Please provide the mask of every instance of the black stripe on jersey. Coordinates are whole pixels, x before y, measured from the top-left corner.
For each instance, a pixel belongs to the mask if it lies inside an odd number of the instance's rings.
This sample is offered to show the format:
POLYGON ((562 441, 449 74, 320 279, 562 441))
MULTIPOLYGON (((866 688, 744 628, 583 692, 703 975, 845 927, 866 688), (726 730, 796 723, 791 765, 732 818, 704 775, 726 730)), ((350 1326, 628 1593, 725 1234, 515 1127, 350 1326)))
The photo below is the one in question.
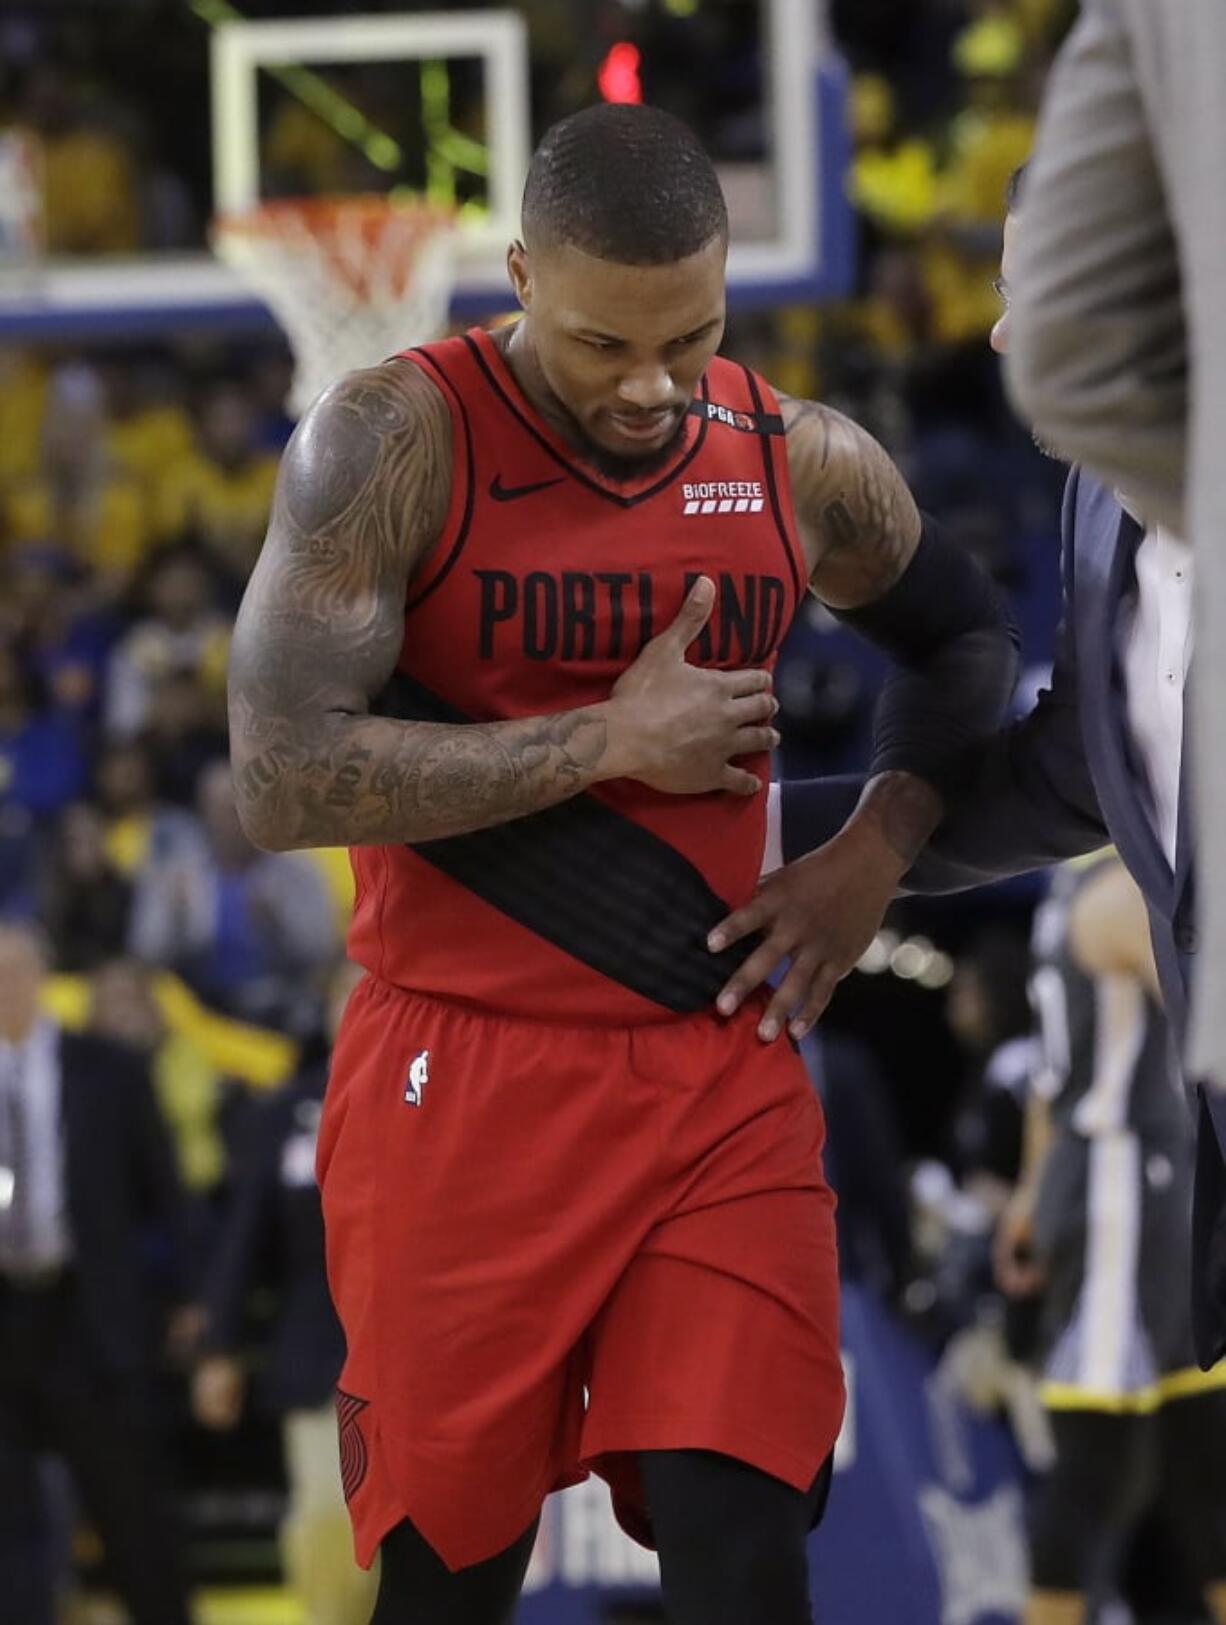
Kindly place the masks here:
MULTIPOLYGON (((702 448, 709 424, 706 418, 702 421, 692 446, 675 466, 650 488, 631 496, 622 495, 589 476, 575 461, 559 453, 539 431, 504 388, 488 364, 479 347, 469 334, 462 336, 489 385, 522 426, 555 463, 588 489, 624 508, 630 508, 650 499, 669 487, 690 464, 702 448)), ((708 399, 708 387, 704 376, 701 387, 704 402, 708 399)))
POLYGON ((468 413, 460 393, 436 358, 422 347, 415 347, 412 353, 428 364, 442 381, 442 386, 456 402, 461 416, 465 438, 467 469, 467 487, 464 510, 455 541, 447 558, 433 579, 415 597, 411 592, 406 601, 406 610, 417 608, 442 584, 457 562, 468 538, 475 506, 476 480, 472 431, 468 413))
MULTIPOLYGON (((764 437, 761 442, 767 488, 778 535, 786 555, 796 595, 796 604, 803 602, 805 590, 800 574, 786 523, 783 516, 770 440, 764 437)), ((754 375, 748 367, 742 367, 755 409, 756 414, 762 415, 764 404, 754 375)))
MULTIPOLYGON (((706 935, 730 910, 698 871, 675 847, 587 793, 553 807, 483 831, 409 845, 415 853, 512 919, 596 971, 675 1013, 692 1013, 710 1007, 724 984, 761 939, 755 937, 717 955, 707 951, 706 935)), ((377 714, 403 719, 459 724, 471 721, 417 682, 397 672, 372 708, 377 714)))
POLYGON ((709 420, 742 433, 771 436, 783 436, 786 432, 782 414, 758 412, 749 413, 711 401, 705 398, 692 401, 688 410, 689 415, 709 420))

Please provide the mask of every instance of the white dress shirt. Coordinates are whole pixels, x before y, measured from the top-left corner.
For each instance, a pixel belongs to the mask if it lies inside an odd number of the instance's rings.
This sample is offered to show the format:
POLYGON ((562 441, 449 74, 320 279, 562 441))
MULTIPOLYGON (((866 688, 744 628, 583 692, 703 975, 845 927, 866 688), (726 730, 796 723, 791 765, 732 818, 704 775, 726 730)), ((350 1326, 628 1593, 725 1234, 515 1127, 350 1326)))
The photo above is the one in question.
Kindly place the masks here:
POLYGON ((12 1135, 5 1133, 6 1166, 0 1172, 0 1272, 27 1273, 56 1269, 67 1262, 72 1251, 68 1220, 61 1108, 61 1077, 58 1030, 51 1021, 41 1020, 22 1043, 14 1044, 0 1038, 0 1109, 6 1113, 6 1130, 15 1126, 9 1103, 15 1094, 19 1106, 14 1118, 21 1131, 20 1145, 7 1144, 12 1135))
POLYGON ((1174 534, 1156 526, 1145 533, 1136 554, 1136 590, 1121 607, 1117 646, 1125 683, 1128 728, 1148 787, 1155 830, 1172 870, 1175 865, 1184 723, 1184 693, 1193 642, 1192 563, 1190 546, 1174 534))

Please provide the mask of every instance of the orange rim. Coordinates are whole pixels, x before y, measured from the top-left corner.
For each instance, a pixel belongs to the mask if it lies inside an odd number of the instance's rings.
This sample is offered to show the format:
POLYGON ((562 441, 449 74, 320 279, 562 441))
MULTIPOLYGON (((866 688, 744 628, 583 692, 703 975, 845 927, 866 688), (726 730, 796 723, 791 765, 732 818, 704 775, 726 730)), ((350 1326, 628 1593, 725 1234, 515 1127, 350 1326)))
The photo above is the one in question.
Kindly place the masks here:
POLYGON ((220 245, 230 242, 295 244, 309 238, 334 279, 360 297, 369 291, 372 279, 370 270, 378 256, 381 274, 397 294, 409 287, 416 262, 425 245, 456 226, 457 210, 419 199, 396 203, 377 193, 270 200, 245 211, 217 216, 213 224, 214 240, 220 245))

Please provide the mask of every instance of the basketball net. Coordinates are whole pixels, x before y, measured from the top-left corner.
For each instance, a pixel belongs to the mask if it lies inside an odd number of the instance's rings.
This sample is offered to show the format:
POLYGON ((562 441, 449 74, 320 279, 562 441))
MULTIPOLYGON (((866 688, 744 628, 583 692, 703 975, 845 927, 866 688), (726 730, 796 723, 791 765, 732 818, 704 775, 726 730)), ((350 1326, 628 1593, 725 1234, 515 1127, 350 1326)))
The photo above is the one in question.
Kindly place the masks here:
POLYGON ((213 221, 213 244, 219 256, 241 273, 264 298, 288 336, 295 358, 295 376, 288 404, 294 415, 301 415, 318 394, 347 370, 376 364, 398 351, 433 338, 445 329, 454 279, 455 210, 422 201, 394 202, 377 195, 272 201, 213 221))

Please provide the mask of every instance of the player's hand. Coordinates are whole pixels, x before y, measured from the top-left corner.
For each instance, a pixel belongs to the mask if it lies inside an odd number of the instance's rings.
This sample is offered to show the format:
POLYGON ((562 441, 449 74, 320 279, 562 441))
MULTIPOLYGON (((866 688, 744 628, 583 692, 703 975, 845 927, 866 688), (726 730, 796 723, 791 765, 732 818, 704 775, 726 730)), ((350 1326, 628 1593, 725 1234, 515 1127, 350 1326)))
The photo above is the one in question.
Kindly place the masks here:
POLYGON ((840 980, 854 968, 875 936, 895 891, 898 870, 879 864, 879 849, 852 823, 824 846, 763 878, 752 901, 727 917, 709 934, 708 947, 716 953, 749 935, 760 932, 764 939, 726 984, 716 1000, 719 1013, 729 1016, 790 957, 792 965, 776 990, 757 1030, 767 1043, 776 1039, 786 1027, 793 1039, 803 1038, 822 1015, 840 980))
POLYGON ((1010 1298, 1028 1298, 1040 1291, 1044 1283, 1044 1272, 1034 1253, 1034 1194, 1024 1186, 1014 1192, 998 1224, 993 1244, 993 1264, 995 1280, 1001 1291, 1010 1298))
POLYGON ((769 673, 756 670, 726 672, 692 665, 685 654, 708 622, 715 602, 715 588, 709 577, 698 578, 672 625, 649 642, 615 685, 607 713, 613 737, 609 758, 619 764, 615 776, 631 777, 668 793, 691 794, 722 790, 749 796, 763 788, 759 776, 733 764, 735 759, 775 749, 780 737, 770 723, 778 708, 769 673))
POLYGON ((191 1394, 193 1415, 201 1425, 215 1431, 228 1431, 237 1425, 245 1402, 246 1378, 242 1365, 230 1356, 214 1355, 203 1359, 192 1376, 191 1394))

